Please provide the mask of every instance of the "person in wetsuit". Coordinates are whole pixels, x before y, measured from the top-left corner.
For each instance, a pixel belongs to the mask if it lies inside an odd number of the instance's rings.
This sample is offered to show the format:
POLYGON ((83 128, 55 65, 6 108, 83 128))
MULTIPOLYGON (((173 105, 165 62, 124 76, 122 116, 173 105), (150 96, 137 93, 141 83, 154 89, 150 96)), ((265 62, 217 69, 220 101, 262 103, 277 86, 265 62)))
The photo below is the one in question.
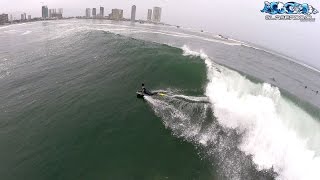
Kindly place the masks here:
POLYGON ((142 83, 142 92, 147 95, 151 96, 156 94, 157 93, 153 93, 146 89, 144 83, 142 83))

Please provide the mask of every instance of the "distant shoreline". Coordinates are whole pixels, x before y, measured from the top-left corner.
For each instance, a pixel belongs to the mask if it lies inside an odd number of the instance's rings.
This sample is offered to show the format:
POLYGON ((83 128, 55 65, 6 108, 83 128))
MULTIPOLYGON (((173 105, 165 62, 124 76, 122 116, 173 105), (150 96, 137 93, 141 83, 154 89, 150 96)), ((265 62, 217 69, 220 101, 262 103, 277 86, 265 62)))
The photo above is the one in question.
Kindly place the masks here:
MULTIPOLYGON (((248 48, 252 48, 263 51, 267 53, 269 53, 273 55, 279 56, 289 61, 300 65, 306 68, 314 71, 318 73, 320 73, 320 69, 311 65, 307 64, 306 63, 288 55, 283 54, 283 53, 272 50, 262 46, 257 45, 253 43, 241 40, 235 39, 231 37, 219 34, 217 34, 216 37, 224 40, 228 40, 240 43, 242 46, 246 46, 248 48)), ((70 19, 91 20, 106 20, 118 22, 132 22, 131 19, 127 19, 125 18, 118 20, 114 20, 107 17, 101 18, 87 18, 82 16, 78 16, 76 17, 68 17, 60 19, 50 19, 34 18, 31 20, 27 20, 23 21, 19 20, 15 20, 14 23, 8 23, 0 25, 0 29, 8 27, 12 25, 15 25, 27 23, 42 21, 47 21, 66 20, 70 19)), ((141 20, 135 20, 134 23, 145 24, 161 25, 166 26, 174 27, 178 28, 185 29, 184 27, 177 25, 173 25, 165 23, 156 23, 151 21, 141 20)), ((204 33, 203 29, 198 32, 204 33)), ((186 28, 187 31, 190 28, 186 28)), ((212 34, 209 32, 205 32, 205 33, 209 33, 212 34)))

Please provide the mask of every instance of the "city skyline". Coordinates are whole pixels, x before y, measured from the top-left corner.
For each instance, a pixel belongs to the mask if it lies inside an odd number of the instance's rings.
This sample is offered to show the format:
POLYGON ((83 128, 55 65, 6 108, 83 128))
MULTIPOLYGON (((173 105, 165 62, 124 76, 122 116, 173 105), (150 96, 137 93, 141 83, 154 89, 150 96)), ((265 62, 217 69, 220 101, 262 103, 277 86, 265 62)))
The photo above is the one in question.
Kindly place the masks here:
MULTIPOLYGON (((123 16, 126 18, 130 19, 131 17, 131 10, 133 5, 136 5, 132 3, 111 6, 104 3, 95 3, 97 4, 92 6, 92 5, 85 7, 84 8, 90 8, 92 13, 93 13, 93 9, 94 7, 98 8, 96 11, 96 16, 100 15, 100 11, 99 7, 105 7, 103 16, 107 16, 112 10, 113 9, 122 9, 124 12, 123 16)), ((66 17, 71 17, 86 16, 83 12, 83 8, 75 8, 77 7, 70 8, 63 6, 59 5, 55 5, 52 3, 41 3, 43 2, 39 3, 41 6, 46 6, 48 7, 48 11, 52 8, 57 9, 62 6, 64 10, 65 10, 63 14, 66 17)), ((6 9, 5 11, 1 11, 1 6, 0 8, 0 14, 5 13, 13 16, 13 19, 20 19, 21 12, 22 13, 27 13, 28 15, 32 15, 32 17, 42 17, 42 16, 41 12, 35 10, 34 8, 30 9, 25 8, 21 9, 22 8, 12 9, 6 9)), ((150 7, 145 8, 139 7, 140 13, 138 10, 135 17, 136 20, 146 20, 147 18, 146 12, 151 8, 156 7, 154 6, 159 6, 159 3, 152 3, 150 7)), ((137 4, 136 7, 138 7, 137 4)), ((92 4, 94 3, 89 3, 92 4)))
MULTIPOLYGON (((197 30, 202 30, 211 32, 215 34, 221 34, 227 37, 246 41, 290 56, 298 59, 302 62, 320 67, 319 59, 320 55, 315 49, 320 46, 320 41, 310 41, 310 39, 320 39, 318 31, 320 27, 319 14, 315 14, 316 21, 312 23, 305 23, 289 21, 265 21, 265 14, 260 12, 264 5, 264 0, 253 1, 245 0, 243 2, 232 0, 227 2, 223 1, 193 0, 183 2, 183 8, 181 8, 181 1, 158 0, 134 0, 130 1, 126 0, 120 0, 114 1, 108 0, 100 1, 94 0, 90 1, 82 0, 75 1, 49 0, 44 3, 53 8, 63 7, 65 11, 63 16, 84 16, 84 10, 88 7, 99 7, 100 5, 106 7, 105 11, 109 13, 114 8, 119 8, 124 10, 124 17, 130 17, 130 10, 133 4, 137 6, 136 19, 146 19, 148 10, 155 6, 162 7, 164 11, 161 18, 163 22, 197 30), (277 27, 277 33, 270 33, 271 27, 277 27)), ((28 2, 20 0, 12 0, 10 1, 0 1, 0 14, 5 13, 12 14, 13 18, 20 19, 20 15, 25 12, 33 17, 41 17, 39 10, 40 2, 28 2)), ((319 2, 315 2, 311 0, 305 0, 305 2, 319 8, 319 2)))
POLYGON ((42 6, 41 8, 41 12, 42 16, 40 18, 44 19, 51 18, 56 18, 60 19, 63 18, 63 8, 58 8, 58 12, 57 9, 49 9, 49 7, 47 6, 42 6))
MULTIPOLYGON (((129 20, 133 22, 138 21, 143 21, 147 22, 160 23, 161 21, 161 16, 162 8, 154 6, 153 9, 154 13, 152 15, 152 10, 148 9, 147 15, 148 16, 143 19, 136 19, 137 6, 132 4, 130 13, 130 17, 124 17, 124 10, 122 9, 114 8, 116 9, 111 9, 111 13, 107 15, 105 13, 105 8, 102 6, 99 7, 99 14, 96 14, 96 8, 85 8, 85 12, 84 16, 77 16, 75 17, 96 18, 100 18, 114 20, 129 20)), ((13 15, 12 14, 8 14, 2 13, 0 24, 11 23, 15 23, 19 22, 17 20, 23 21, 26 22, 27 20, 30 21, 45 19, 55 19, 70 18, 68 17, 63 17, 63 8, 58 8, 58 12, 56 8, 53 9, 48 7, 48 6, 43 4, 41 7, 41 17, 35 17, 32 19, 32 15, 28 14, 24 12, 20 14, 20 18, 13 17, 13 15)))
POLYGON ((96 13, 96 8, 88 8, 90 7, 85 8, 85 11, 84 16, 78 16, 76 17, 91 18, 100 18, 112 20, 129 20, 133 22, 138 21, 143 21, 157 23, 163 23, 161 20, 162 8, 160 7, 153 7, 154 14, 152 14, 152 9, 148 9, 147 16, 143 19, 136 19, 137 7, 136 5, 132 5, 130 13, 130 17, 124 17, 124 11, 123 9, 115 8, 111 9, 111 13, 107 15, 107 14, 104 13, 104 7, 100 6, 100 8, 99 6, 100 12, 97 16, 96 13), (92 12, 92 17, 91 14, 91 10, 92 12))

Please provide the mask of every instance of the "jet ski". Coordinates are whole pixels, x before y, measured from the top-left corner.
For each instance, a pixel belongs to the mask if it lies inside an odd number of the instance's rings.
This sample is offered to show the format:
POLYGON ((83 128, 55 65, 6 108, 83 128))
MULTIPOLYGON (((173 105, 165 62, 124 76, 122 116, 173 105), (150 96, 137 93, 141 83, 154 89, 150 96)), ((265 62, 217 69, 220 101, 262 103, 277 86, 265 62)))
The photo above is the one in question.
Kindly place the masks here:
POLYGON ((143 98, 145 94, 141 91, 137 91, 136 94, 137 94, 137 98, 143 98))
POLYGON ((145 96, 151 96, 156 95, 159 93, 155 93, 147 91, 148 92, 137 91, 136 94, 137 94, 137 98, 143 98, 145 96))
POLYGON ((136 92, 137 98, 144 98, 144 96, 151 96, 158 95, 163 96, 166 94, 155 92, 151 92, 147 91, 147 92, 138 91, 136 92))

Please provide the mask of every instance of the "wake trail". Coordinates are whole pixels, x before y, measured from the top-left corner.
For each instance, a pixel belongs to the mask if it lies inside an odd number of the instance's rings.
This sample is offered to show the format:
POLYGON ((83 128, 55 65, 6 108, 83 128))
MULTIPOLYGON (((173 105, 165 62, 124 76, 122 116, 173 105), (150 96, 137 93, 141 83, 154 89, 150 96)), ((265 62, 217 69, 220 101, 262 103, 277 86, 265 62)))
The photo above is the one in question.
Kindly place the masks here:
POLYGON ((182 95, 173 95, 169 97, 185 100, 191 102, 205 103, 209 103, 210 102, 208 98, 206 97, 197 97, 182 95))

